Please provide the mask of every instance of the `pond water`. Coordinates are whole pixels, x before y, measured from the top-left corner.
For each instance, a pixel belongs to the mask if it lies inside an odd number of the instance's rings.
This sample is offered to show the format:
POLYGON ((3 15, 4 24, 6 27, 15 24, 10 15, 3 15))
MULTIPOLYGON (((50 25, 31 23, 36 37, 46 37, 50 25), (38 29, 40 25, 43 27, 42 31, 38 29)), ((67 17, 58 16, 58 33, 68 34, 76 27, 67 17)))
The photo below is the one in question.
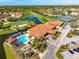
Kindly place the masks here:
POLYGON ((42 24, 42 23, 38 18, 31 16, 30 16, 26 18, 29 19, 27 20, 33 21, 37 24, 42 24))

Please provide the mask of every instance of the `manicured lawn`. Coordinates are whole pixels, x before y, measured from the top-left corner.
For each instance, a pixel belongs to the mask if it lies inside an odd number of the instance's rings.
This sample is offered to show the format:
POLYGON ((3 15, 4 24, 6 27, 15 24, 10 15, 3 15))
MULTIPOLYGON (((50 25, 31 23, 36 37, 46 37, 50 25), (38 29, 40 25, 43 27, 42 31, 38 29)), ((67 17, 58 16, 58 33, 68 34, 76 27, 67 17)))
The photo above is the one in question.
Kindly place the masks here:
POLYGON ((48 18, 53 21, 58 20, 58 19, 51 17, 53 18, 48 18))
POLYGON ((9 46, 5 44, 4 43, 4 48, 6 56, 7 59, 16 59, 16 55, 13 54, 9 46))
POLYGON ((67 35, 68 38, 71 38, 75 35, 79 36, 79 30, 73 29, 75 30, 71 30, 67 35))
POLYGON ((5 29, 7 30, 4 30, 0 31, 0 35, 2 35, 14 32, 16 31, 5 29))
POLYGON ((61 56, 60 51, 57 51, 59 52, 55 55, 60 59, 64 59, 62 55, 61 56))
POLYGON ((32 16, 37 18, 43 23, 45 23, 47 20, 47 18, 40 15, 32 12, 33 11, 21 11, 24 12, 25 15, 22 17, 25 18, 29 16, 32 16))
MULTIPOLYGON (((4 31, 4 34, 2 32, 0 32, 1 35, 0 35, 0 59, 18 59, 18 58, 15 57, 19 57, 16 55, 13 54, 12 49, 10 49, 10 47, 7 45, 3 43, 5 42, 5 40, 14 33, 13 31, 9 31, 7 30, 8 32, 4 31)), ((15 52, 14 53, 15 53, 15 52)), ((19 59, 20 59, 20 58, 19 59)))
POLYGON ((42 23, 44 23, 48 20, 46 18, 41 16, 42 15, 34 14, 33 13, 29 15, 26 17, 31 16, 38 18, 42 23))
POLYGON ((30 20, 30 22, 26 20, 19 20, 15 22, 4 23, 3 26, 4 27, 9 27, 15 25, 17 25, 28 24, 28 26, 32 24, 34 24, 34 22, 31 22, 30 20))
POLYGON ((68 38, 72 38, 73 36, 73 34, 69 32, 67 35, 68 38))
POLYGON ((37 56, 34 56, 29 59, 41 59, 37 56))
MULTIPOLYGON (((4 41, 12 34, 10 32, 8 33, 5 32, 3 35, 3 32, 0 32, 0 59, 7 59, 7 58, 4 46, 3 45, 4 41)), ((9 52, 8 51, 8 53, 9 53, 9 52)))
POLYGON ((36 17, 43 23, 47 22, 47 18, 35 13, 34 16, 35 14, 35 18, 36 17))
POLYGON ((16 31, 6 30, 6 31, 5 30, 4 31, 0 31, 0 59, 11 59, 12 58, 12 59, 15 59, 15 58, 13 58, 14 56, 12 56, 13 54, 11 53, 11 50, 9 50, 9 47, 6 45, 3 46, 4 43, 5 41, 10 36, 16 31), (10 55, 11 55, 11 56, 10 55), (9 58, 10 57, 10 58, 9 58))
POLYGON ((59 59, 64 59, 64 57, 60 54, 63 52, 69 49, 67 46, 63 45, 62 45, 56 53, 56 55, 58 58, 59 59))

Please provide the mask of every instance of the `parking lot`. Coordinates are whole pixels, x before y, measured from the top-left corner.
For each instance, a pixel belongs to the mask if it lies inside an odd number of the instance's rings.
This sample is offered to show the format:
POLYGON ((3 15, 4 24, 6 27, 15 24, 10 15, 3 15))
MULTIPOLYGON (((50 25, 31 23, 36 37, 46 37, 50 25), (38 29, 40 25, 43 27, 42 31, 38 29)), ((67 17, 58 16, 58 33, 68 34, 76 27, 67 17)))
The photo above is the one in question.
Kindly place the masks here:
POLYGON ((66 38, 64 42, 61 42, 65 45, 68 46, 69 50, 62 52, 61 53, 64 58, 65 59, 79 59, 79 36, 76 36, 72 38, 66 38))

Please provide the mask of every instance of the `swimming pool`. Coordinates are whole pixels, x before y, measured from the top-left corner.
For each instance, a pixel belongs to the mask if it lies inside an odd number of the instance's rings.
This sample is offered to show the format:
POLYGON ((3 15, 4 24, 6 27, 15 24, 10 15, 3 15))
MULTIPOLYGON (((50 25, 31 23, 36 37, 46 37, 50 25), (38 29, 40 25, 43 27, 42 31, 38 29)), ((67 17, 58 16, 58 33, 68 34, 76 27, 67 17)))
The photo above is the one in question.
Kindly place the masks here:
POLYGON ((17 39, 19 40, 19 41, 23 43, 27 42, 28 40, 27 41, 27 36, 23 35, 17 39))

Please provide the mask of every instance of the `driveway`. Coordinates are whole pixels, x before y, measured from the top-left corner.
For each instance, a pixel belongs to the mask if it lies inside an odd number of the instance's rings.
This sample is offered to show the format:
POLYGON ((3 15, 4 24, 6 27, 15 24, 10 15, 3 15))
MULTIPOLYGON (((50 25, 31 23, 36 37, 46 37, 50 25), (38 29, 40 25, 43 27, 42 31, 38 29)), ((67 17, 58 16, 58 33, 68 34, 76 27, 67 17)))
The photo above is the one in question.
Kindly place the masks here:
POLYGON ((65 29, 62 30, 60 37, 58 37, 58 39, 54 42, 51 43, 51 45, 49 45, 47 49, 44 53, 41 59, 59 59, 56 57, 56 53, 57 51, 64 42, 65 39, 67 34, 68 34, 69 31, 70 33, 71 27, 68 25, 66 25, 65 29))
POLYGON ((54 51, 55 49, 55 47, 53 46, 48 46, 48 47, 43 56, 41 59, 57 59, 57 58, 54 51))
POLYGON ((58 37, 58 38, 54 44, 52 44, 58 48, 56 50, 55 48, 55 53, 57 51, 64 42, 67 34, 70 32, 71 28, 69 25, 66 25, 65 29, 62 30, 60 37, 58 37))

